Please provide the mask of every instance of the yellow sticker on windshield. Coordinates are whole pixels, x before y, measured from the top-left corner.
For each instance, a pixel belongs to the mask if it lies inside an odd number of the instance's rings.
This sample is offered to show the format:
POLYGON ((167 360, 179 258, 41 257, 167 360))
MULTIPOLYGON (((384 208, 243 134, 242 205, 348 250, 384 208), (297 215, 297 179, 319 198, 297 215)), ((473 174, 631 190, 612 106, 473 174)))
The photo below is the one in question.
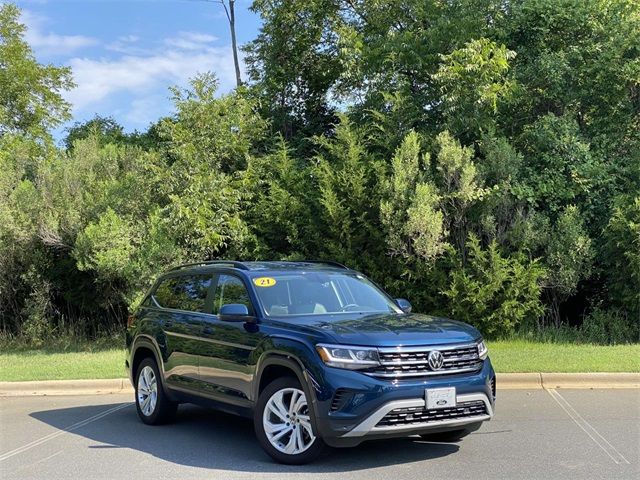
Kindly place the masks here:
POLYGON ((253 282, 256 286, 261 287, 271 287, 275 285, 277 283, 275 279, 270 277, 261 277, 253 279, 253 282))

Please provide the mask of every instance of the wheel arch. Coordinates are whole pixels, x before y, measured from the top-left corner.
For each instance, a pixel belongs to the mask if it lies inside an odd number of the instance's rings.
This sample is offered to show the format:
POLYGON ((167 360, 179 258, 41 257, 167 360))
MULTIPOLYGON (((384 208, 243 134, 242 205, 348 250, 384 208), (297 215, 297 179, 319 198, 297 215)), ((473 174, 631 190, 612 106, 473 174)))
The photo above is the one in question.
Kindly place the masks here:
POLYGON ((262 356, 259 361, 256 375, 253 387, 253 397, 254 405, 258 405, 258 398, 262 389, 274 380, 283 376, 291 376, 290 373, 299 381, 308 399, 308 404, 312 414, 311 421, 316 432, 320 431, 318 427, 318 414, 317 401, 315 393, 315 386, 316 382, 304 365, 300 359, 288 352, 271 352, 262 356), (278 373, 285 374, 279 376, 278 373))
POLYGON ((175 401, 175 396, 167 386, 165 380, 164 364, 157 344, 153 338, 145 335, 139 335, 134 341, 131 349, 130 378, 132 384, 135 389, 135 375, 136 377, 138 367, 144 358, 153 358, 156 363, 158 369, 161 377, 161 382, 162 388, 166 395, 175 401))
POLYGON ((264 388, 275 379, 285 376, 295 376, 303 386, 308 384, 304 371, 305 371, 301 361, 289 354, 281 353, 270 353, 261 357, 258 367, 256 378, 253 386, 252 397, 255 402, 264 388))

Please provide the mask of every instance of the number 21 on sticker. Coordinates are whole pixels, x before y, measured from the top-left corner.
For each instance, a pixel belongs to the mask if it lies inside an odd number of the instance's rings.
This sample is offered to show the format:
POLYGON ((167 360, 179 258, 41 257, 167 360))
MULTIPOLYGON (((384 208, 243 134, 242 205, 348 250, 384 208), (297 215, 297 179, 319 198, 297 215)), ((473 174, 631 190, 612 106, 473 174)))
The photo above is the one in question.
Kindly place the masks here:
POLYGON ((269 277, 261 277, 253 279, 253 283, 257 286, 260 287, 270 287, 275 285, 277 281, 273 278, 269 277))

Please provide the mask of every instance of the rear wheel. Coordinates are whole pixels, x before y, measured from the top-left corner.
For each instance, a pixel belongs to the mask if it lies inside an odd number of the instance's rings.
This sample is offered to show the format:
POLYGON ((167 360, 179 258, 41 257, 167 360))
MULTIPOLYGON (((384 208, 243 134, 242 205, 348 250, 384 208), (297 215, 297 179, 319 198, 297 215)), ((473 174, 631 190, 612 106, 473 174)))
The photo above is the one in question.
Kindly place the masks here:
POLYGON ((319 456, 325 448, 324 442, 316 434, 313 429, 310 410, 305 392, 297 379, 290 377, 286 377, 275 380, 265 388, 259 397, 254 416, 255 431, 259 442, 263 448, 272 458, 281 463, 290 464, 302 464, 310 462, 319 456))
POLYGON ((136 378, 135 391, 135 395, 137 411, 140 418, 144 423, 151 425, 156 425, 166 423, 174 418, 177 408, 177 403, 171 401, 166 395, 162 387, 161 379, 158 368, 153 358, 145 358, 139 365, 136 378))

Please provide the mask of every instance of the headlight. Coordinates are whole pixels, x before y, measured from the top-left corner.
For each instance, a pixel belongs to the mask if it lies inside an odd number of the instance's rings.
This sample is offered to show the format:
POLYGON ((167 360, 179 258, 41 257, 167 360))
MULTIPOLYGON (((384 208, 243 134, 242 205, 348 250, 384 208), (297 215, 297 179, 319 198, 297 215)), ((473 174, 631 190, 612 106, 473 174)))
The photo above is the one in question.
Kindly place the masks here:
POLYGON ((379 366, 380 364, 377 348, 353 346, 317 344, 316 349, 326 365, 333 367, 356 370, 369 368, 373 366, 379 366))
POLYGON ((487 357, 488 353, 488 349, 484 341, 480 341, 477 345, 479 358, 483 360, 487 357))

